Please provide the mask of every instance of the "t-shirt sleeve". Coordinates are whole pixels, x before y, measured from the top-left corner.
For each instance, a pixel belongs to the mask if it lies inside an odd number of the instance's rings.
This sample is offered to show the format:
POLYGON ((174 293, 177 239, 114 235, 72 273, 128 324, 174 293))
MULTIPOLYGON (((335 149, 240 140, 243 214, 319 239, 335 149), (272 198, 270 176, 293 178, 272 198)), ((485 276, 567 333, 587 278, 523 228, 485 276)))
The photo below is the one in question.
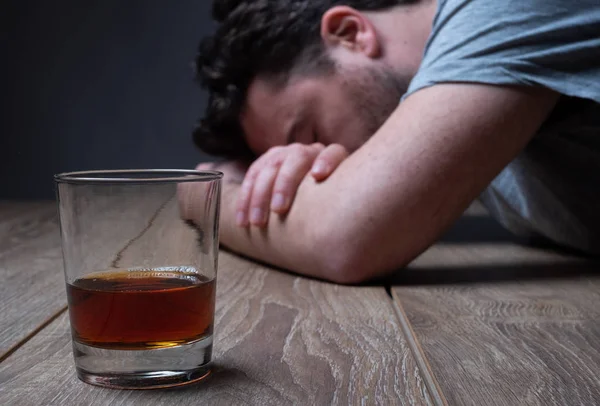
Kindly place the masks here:
POLYGON ((418 90, 440 83, 459 82, 507 85, 544 86, 565 95, 590 99, 600 103, 600 0, 438 0, 439 5, 421 65, 404 98, 418 90))

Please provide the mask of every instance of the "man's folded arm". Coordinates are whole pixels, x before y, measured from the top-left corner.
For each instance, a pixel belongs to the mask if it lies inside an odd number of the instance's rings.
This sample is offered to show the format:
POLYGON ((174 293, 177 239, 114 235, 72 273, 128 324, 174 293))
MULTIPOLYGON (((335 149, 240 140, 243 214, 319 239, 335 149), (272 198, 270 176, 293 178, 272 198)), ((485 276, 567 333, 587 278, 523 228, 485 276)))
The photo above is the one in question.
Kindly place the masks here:
POLYGON ((389 272, 406 265, 436 240, 499 173, 528 143, 555 105, 558 95, 544 88, 506 87, 459 83, 438 85, 421 90, 406 98, 382 127, 370 140, 348 158, 325 182, 317 183, 309 177, 301 184, 292 208, 286 218, 273 214, 266 229, 246 229, 235 226, 237 185, 225 184, 221 220, 221 242, 232 250, 256 259, 303 274, 343 283, 360 282, 389 272))

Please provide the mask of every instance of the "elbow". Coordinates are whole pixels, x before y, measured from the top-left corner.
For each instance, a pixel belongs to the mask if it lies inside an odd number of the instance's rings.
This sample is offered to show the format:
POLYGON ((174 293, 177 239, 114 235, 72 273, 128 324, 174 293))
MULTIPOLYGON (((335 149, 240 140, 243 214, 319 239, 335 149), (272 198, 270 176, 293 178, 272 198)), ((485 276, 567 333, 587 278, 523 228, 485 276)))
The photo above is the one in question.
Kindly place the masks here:
POLYGON ((334 262, 330 261, 330 263, 325 264, 323 275, 323 279, 336 284, 345 285, 356 285, 365 283, 374 278, 375 275, 367 269, 362 268, 343 262, 334 262))
POLYGON ((396 243, 392 244, 383 243, 381 239, 374 235, 360 231, 355 228, 333 227, 321 227, 321 231, 314 238, 316 250, 316 256, 321 278, 337 284, 348 285, 363 284, 386 276, 406 266, 422 251, 407 243, 403 243, 401 238, 395 238, 396 243))
POLYGON ((343 235, 337 236, 330 233, 316 240, 317 253, 320 271, 320 276, 324 279, 334 283, 345 285, 353 285, 367 282, 382 274, 381 269, 378 269, 376 262, 371 260, 374 257, 368 253, 368 247, 361 246, 354 241, 351 241, 343 235))

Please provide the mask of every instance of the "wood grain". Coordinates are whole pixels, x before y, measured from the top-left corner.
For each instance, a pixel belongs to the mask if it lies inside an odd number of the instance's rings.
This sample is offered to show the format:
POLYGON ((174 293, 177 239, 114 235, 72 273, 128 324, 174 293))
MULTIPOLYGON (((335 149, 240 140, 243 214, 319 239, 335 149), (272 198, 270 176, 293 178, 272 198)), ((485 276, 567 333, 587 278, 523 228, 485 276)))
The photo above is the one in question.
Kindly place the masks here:
POLYGON ((0 367, 0 404, 41 404, 193 405, 200 404, 305 405, 361 405, 365 404, 406 405, 433 404, 410 351, 405 342, 389 297, 382 287, 343 287, 297 277, 272 270, 222 252, 218 283, 216 320, 215 375, 205 383, 179 390, 140 392, 106 390, 83 384, 76 379, 73 368, 67 314, 62 316, 7 359, 0 367))
MULTIPOLYGON (((471 270, 469 283, 394 287, 393 291, 400 317, 410 326, 418 347, 450 405, 595 405, 600 404, 600 283, 597 263, 574 260, 572 264, 564 258, 555 263, 555 253, 544 257, 541 252, 530 251, 533 265, 518 265, 523 258, 510 256, 511 249, 522 249, 509 246, 499 246, 493 255, 471 254, 466 257, 471 270), (503 282, 485 283, 487 273, 498 276, 505 272, 512 276, 503 282), (542 277, 545 267, 548 273, 560 275, 557 279, 542 277), (528 278, 519 281, 519 270, 526 274, 528 278)), ((459 272, 460 255, 446 271, 459 272)), ((427 272, 431 272, 434 267, 429 263, 427 272)))
POLYGON ((64 308, 66 304, 57 217, 55 202, 14 202, 1 202, 0 207, 0 288, 0 360, 23 340, 64 308))

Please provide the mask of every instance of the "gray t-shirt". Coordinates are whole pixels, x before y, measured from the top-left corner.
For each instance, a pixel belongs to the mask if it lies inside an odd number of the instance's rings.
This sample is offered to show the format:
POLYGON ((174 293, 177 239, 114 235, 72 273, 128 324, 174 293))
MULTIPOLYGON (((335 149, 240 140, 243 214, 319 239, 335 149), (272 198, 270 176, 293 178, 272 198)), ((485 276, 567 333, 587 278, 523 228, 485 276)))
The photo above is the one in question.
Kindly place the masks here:
POLYGON ((445 82, 463 82, 505 85, 540 86, 552 89, 563 95, 550 117, 527 147, 489 186, 481 198, 490 211, 503 225, 520 235, 546 238, 556 243, 591 253, 600 254, 600 0, 438 0, 438 9, 421 66, 405 97, 422 88, 445 82))

